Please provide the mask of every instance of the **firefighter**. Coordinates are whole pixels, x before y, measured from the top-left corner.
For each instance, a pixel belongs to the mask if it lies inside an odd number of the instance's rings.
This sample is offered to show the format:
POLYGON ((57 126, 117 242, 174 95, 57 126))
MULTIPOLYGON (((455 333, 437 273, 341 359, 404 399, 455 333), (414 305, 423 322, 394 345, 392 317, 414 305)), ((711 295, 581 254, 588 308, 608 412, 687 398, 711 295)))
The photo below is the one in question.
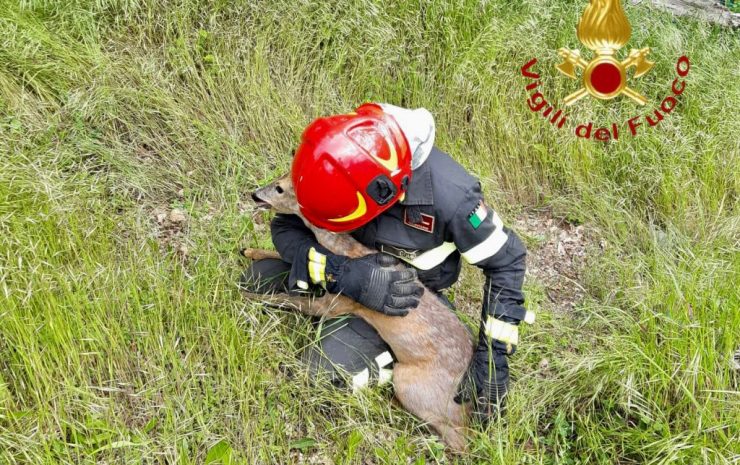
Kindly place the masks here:
MULTIPOLYGON (((516 233, 504 226, 498 214, 484 202, 479 181, 434 144, 435 122, 427 109, 410 110, 386 104, 364 104, 350 114, 319 118, 307 127, 294 157, 292 172, 293 184, 302 215, 315 226, 339 233, 347 233, 380 253, 357 259, 336 255, 323 248, 298 216, 277 214, 271 223, 272 240, 282 259, 257 260, 242 274, 241 285, 252 292, 316 292, 342 293, 369 308, 401 318, 416 306, 423 290, 414 277, 452 308, 443 291, 459 278, 462 258, 481 269, 486 278, 477 347, 466 377, 461 384, 456 402, 472 400, 479 418, 484 421, 501 412, 509 386, 508 356, 514 353, 518 340, 518 326, 521 321, 533 322, 533 314, 525 310, 522 290, 526 250, 516 233), (409 269, 400 272, 391 267, 395 259, 406 263, 409 269)), ((330 372, 334 384, 360 386, 372 379, 387 380, 393 360, 392 353, 373 328, 358 317, 345 317, 321 323, 319 343, 306 349, 301 356, 312 373, 330 372)))

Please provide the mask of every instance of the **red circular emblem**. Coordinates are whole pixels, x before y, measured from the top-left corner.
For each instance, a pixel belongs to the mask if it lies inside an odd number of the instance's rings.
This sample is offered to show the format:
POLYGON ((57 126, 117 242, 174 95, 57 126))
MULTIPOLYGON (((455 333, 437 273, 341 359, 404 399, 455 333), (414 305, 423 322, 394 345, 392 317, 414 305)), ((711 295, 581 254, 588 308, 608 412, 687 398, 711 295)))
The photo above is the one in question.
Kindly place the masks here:
POLYGON ((590 76, 591 83, 596 91, 602 94, 607 95, 612 93, 618 90, 621 84, 621 73, 619 67, 612 63, 608 62, 602 62, 595 66, 590 76))

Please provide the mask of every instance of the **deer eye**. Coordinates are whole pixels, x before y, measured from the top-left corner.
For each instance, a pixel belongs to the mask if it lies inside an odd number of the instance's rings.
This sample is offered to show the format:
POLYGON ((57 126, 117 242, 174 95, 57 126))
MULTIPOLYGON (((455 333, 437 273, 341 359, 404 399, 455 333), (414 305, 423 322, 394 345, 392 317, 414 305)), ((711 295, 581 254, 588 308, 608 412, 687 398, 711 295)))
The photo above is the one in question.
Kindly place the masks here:
POLYGON ((282 187, 278 185, 278 186, 275 187, 276 191, 280 194, 282 194, 284 191, 282 187))

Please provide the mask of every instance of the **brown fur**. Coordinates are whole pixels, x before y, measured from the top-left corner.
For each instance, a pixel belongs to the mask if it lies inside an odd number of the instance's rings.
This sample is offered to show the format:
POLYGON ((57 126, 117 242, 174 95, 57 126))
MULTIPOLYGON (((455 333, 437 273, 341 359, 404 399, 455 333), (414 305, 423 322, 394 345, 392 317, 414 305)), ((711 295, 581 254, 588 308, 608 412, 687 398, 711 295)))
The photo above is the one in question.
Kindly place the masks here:
MULTIPOLYGON (((464 452, 467 446, 465 434, 467 415, 464 407, 459 405, 453 400, 459 383, 465 372, 473 355, 473 346, 469 332, 452 312, 430 290, 426 289, 418 307, 404 317, 392 317, 369 309, 344 296, 327 294, 320 298, 310 299, 306 297, 279 297, 305 313, 316 316, 331 317, 347 314, 357 315, 372 325, 390 346, 398 360, 393 369, 393 382, 396 397, 406 409, 429 424, 440 434, 443 441, 456 452, 464 452)), ((256 191, 253 197, 260 206, 268 206, 280 213, 300 214, 289 176, 285 176, 272 184, 256 191)), ((315 233, 318 242, 333 253, 356 258, 377 252, 362 245, 349 235, 332 233, 315 227, 304 219, 304 223, 315 233)), ((244 255, 255 259, 274 257, 276 253, 245 248, 244 255)))

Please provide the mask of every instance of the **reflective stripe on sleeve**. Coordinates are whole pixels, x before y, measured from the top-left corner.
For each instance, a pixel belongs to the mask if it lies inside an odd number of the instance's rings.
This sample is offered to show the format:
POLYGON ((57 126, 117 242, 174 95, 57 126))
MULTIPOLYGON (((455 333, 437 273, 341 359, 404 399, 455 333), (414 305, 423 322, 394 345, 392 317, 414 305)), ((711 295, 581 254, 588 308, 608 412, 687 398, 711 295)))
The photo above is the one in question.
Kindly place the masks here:
POLYGON ((518 327, 515 325, 497 319, 492 316, 489 316, 484 326, 485 333, 488 337, 509 344, 514 345, 518 345, 518 327))
POLYGON ((312 261, 326 265, 326 257, 325 255, 318 252, 315 248, 311 247, 309 251, 308 257, 310 261, 312 261))
POLYGON ((508 236, 503 230, 503 224, 498 214, 494 212, 492 220, 495 228, 494 232, 483 241, 466 252, 462 252, 462 255, 468 263, 475 264, 496 254, 508 240, 508 236))
POLYGON ((311 280, 315 284, 325 281, 325 267, 319 263, 313 262, 309 262, 308 267, 309 265, 309 273, 311 280))
POLYGON ((308 265, 309 276, 313 284, 324 284, 325 279, 326 256, 316 251, 312 246, 309 250, 308 255, 309 260, 308 265))

